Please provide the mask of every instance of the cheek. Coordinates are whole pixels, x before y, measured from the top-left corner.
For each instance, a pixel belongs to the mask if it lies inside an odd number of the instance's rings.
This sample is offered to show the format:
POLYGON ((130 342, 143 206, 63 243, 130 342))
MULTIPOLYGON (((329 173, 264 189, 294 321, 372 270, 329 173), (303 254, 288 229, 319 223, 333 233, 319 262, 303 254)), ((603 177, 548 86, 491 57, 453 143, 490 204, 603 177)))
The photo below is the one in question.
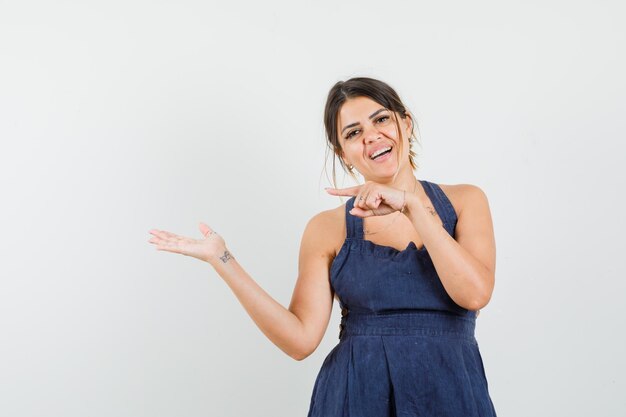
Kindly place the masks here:
POLYGON ((341 145, 341 149, 340 149, 338 154, 337 155, 342 158, 344 158, 348 157, 349 151, 348 147, 346 143, 342 143, 341 145))
POLYGON ((354 156, 360 154, 360 150, 361 148, 356 145, 352 143, 348 142, 343 146, 344 155, 349 158, 354 156))
POLYGON ((396 128, 394 124, 390 125, 388 125, 381 128, 380 131, 386 135, 386 136, 391 138, 396 139, 398 138, 398 134, 396 128))

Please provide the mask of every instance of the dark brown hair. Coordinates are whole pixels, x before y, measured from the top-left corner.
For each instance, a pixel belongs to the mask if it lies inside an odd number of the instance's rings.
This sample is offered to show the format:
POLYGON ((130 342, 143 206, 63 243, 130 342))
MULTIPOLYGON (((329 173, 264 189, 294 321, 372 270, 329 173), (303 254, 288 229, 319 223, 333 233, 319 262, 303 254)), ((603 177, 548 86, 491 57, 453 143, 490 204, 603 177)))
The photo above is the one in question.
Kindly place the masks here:
MULTIPOLYGON (((403 120, 409 115, 412 121, 411 137, 414 137, 414 128, 417 124, 404 105, 395 90, 387 84, 379 80, 365 77, 356 77, 343 81, 339 81, 330 89, 327 99, 324 112, 324 120, 328 150, 333 152, 332 179, 336 188, 336 166, 335 161, 338 157, 340 164, 344 171, 348 173, 358 182, 353 172, 345 164, 341 157, 342 149, 339 139, 339 134, 337 124, 339 112, 342 106, 348 99, 360 97, 367 97, 381 105, 385 108, 398 114, 403 120)), ((413 171, 418 167, 415 161, 416 153, 410 148, 409 153, 409 160, 413 171)), ((400 123, 394 115, 398 135, 400 138, 400 123)), ((402 151, 402 141, 399 141, 399 146, 397 150, 399 156, 402 151)))

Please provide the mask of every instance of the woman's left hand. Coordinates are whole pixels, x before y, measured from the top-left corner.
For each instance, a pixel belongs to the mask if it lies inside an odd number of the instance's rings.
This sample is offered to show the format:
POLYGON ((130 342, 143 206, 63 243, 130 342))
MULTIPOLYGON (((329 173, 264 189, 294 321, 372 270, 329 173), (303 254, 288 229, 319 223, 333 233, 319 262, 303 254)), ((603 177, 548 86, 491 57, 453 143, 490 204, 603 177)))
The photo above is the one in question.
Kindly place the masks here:
POLYGON ((357 186, 340 189, 332 188, 325 188, 329 194, 337 196, 356 196, 354 203, 354 207, 349 213, 359 217, 380 216, 403 210, 406 203, 406 196, 404 190, 400 190, 368 180, 365 184, 357 186))

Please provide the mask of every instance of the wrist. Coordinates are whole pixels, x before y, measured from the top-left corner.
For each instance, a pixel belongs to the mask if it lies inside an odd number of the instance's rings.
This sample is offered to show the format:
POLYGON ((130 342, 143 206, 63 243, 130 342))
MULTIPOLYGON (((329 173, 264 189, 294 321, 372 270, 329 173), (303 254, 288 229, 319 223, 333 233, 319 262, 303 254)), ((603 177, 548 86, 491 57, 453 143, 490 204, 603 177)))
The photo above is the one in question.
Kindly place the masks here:
POLYGON ((221 251, 211 254, 207 257, 206 261, 210 264, 215 267, 226 264, 235 257, 231 253, 225 246, 221 251))
POLYGON ((423 213, 428 211, 427 207, 429 203, 418 196, 418 195, 412 193, 406 195, 405 206, 403 213, 409 218, 417 213, 423 213))
POLYGON ((404 208, 403 213, 408 217, 410 217, 410 214, 415 211, 417 204, 419 203, 418 199, 416 195, 412 193, 405 195, 404 208))

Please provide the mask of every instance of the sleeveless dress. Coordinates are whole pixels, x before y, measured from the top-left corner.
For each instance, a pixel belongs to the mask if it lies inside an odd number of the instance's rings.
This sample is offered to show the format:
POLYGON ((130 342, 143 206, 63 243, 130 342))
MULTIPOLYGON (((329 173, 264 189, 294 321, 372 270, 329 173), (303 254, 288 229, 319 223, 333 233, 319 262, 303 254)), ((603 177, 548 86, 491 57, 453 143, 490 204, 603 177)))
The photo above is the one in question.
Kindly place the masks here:
MULTIPOLYGON (((419 248, 411 241, 403 251, 364 240, 362 219, 350 214, 355 196, 345 202, 347 237, 331 266, 330 274, 331 285, 338 297, 342 313, 338 343, 324 360, 313 387, 308 417, 495 417, 496 413, 488 391, 488 385, 478 344, 474 336, 476 312, 460 307, 447 295, 425 247, 419 248)), ((446 229, 453 238, 457 219, 453 206, 438 185, 424 180, 420 181, 446 229)))

